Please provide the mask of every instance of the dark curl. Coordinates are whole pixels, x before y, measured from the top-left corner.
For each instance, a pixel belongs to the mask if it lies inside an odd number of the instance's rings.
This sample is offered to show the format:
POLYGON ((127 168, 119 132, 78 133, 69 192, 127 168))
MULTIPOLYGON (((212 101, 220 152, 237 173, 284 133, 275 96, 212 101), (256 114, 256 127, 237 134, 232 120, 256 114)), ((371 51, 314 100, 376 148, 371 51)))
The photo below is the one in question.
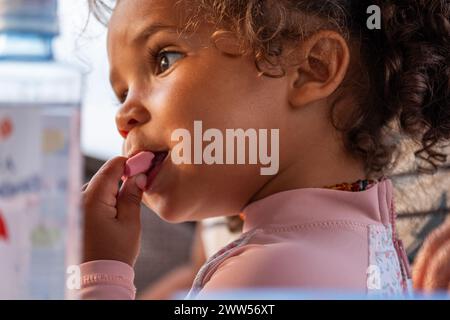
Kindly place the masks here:
POLYGON ((442 143, 450 140, 450 2, 446 0, 387 1, 386 0, 372 1, 382 7, 382 31, 362 38, 363 58, 368 67, 370 89, 364 103, 360 106, 361 120, 348 130, 347 137, 350 148, 356 150, 367 159, 373 171, 382 171, 385 166, 384 158, 389 159, 394 148, 383 145, 382 138, 383 129, 393 116, 397 120, 400 130, 421 146, 414 153, 423 165, 418 166, 423 171, 433 173, 447 160, 447 155, 442 152, 442 143), (368 148, 360 148, 364 139, 368 144, 368 148))
MULTIPOLYGON (((282 58, 285 46, 300 41, 319 28, 337 30, 348 40, 352 51, 353 66, 339 91, 338 98, 348 93, 352 94, 357 106, 346 123, 338 125, 333 119, 334 126, 343 133, 345 146, 352 155, 364 160, 367 177, 378 177, 385 174, 394 162, 394 155, 398 148, 397 132, 411 139, 420 146, 415 151, 416 159, 420 160, 419 169, 433 173, 448 158, 442 151, 442 145, 450 140, 450 2, 446 0, 179 0, 179 2, 188 2, 193 11, 190 21, 193 25, 206 20, 215 24, 219 28, 234 32, 254 54, 256 66, 265 76, 284 77, 284 62, 282 58), (369 30, 366 25, 367 7, 377 5, 381 9, 382 21, 381 30, 369 30), (262 65, 279 67, 278 72, 265 73, 262 65), (357 90, 343 90, 351 87, 357 90)), ((89 0, 92 9, 99 17, 99 6, 105 8, 103 0, 89 0)), ((337 100, 333 104, 335 108, 337 100)))

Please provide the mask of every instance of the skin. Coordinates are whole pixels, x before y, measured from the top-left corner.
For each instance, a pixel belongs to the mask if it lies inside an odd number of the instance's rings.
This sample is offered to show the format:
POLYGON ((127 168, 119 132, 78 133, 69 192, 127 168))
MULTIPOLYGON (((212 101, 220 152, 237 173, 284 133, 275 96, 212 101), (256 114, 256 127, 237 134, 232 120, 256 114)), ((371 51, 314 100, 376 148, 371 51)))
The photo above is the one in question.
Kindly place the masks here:
POLYGON ((445 223, 433 232, 426 240, 416 259, 413 270, 413 277, 414 289, 425 292, 431 292, 439 290, 443 291, 448 290, 450 291, 450 218, 445 223))
MULTIPOLYGON (((208 217, 236 215, 249 203, 278 192, 300 188, 317 187, 366 178, 362 162, 349 156, 344 148, 340 134, 333 127, 329 117, 331 106, 330 100, 345 78, 350 62, 350 51, 347 43, 339 33, 332 31, 317 31, 289 51, 289 58, 299 61, 297 65, 286 68, 286 76, 281 78, 261 76, 255 66, 253 54, 241 55, 233 54, 237 46, 233 38, 215 34, 216 28, 207 24, 200 24, 197 32, 179 35, 175 32, 162 31, 150 38, 138 37, 142 29, 153 23, 182 27, 187 18, 174 12, 186 12, 183 8, 173 10, 175 1, 167 0, 119 1, 109 24, 108 47, 112 85, 119 99, 123 102, 117 114, 117 128, 125 137, 125 157, 142 150, 171 150, 177 142, 170 141, 172 132, 180 127, 192 130, 194 120, 202 120, 204 128, 217 128, 223 132, 229 128, 280 129, 280 170, 275 176, 260 176, 258 165, 176 165, 167 160, 149 190, 143 191, 136 183, 142 176, 132 178, 119 190, 117 184, 122 174, 126 157, 115 158, 106 163, 84 192, 84 206, 86 217, 85 244, 85 261, 104 259, 120 260, 133 266, 139 247, 139 208, 141 200, 162 218, 171 222, 198 220, 208 217), (182 54, 166 56, 163 63, 149 61, 148 49, 157 47, 182 54)), ((349 112, 347 103, 342 109, 342 114, 349 112)))

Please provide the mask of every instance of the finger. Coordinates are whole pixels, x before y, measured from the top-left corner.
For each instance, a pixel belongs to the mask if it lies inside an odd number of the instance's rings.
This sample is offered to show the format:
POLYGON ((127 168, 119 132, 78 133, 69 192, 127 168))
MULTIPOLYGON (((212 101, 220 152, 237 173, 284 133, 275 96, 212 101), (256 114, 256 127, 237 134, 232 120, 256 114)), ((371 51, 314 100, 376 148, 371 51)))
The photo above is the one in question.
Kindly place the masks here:
POLYGON ((117 218, 122 221, 133 222, 139 223, 140 219, 140 211, 143 192, 147 182, 147 176, 144 174, 140 174, 126 179, 122 186, 117 199, 117 208, 118 214, 117 218))
POLYGON ((123 157, 115 157, 104 164, 91 180, 88 185, 85 192, 98 201, 103 202, 109 205, 114 206, 116 205, 116 199, 119 189, 119 182, 123 174, 127 158, 123 157))
POLYGON ((431 234, 425 241, 418 255, 414 264, 413 273, 413 281, 415 289, 423 289, 424 279, 427 272, 428 267, 429 263, 436 252, 439 248, 443 244, 450 238, 450 230, 449 223, 446 223, 431 233, 431 234))
POLYGON ((429 266, 424 278, 424 290, 429 291, 446 290, 450 281, 450 238, 444 245, 440 247, 433 258, 429 264, 429 266))

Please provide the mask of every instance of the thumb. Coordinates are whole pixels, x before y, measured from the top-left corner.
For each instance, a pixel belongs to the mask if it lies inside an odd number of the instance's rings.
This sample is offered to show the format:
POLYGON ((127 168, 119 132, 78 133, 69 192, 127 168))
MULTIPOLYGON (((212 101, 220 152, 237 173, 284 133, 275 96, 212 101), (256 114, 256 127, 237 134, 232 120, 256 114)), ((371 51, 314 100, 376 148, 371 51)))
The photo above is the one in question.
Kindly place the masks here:
POLYGON ((117 218, 120 220, 126 220, 130 221, 139 222, 140 220, 140 211, 143 192, 147 182, 147 176, 144 174, 140 174, 135 176, 127 178, 124 182, 119 192, 117 199, 117 218))

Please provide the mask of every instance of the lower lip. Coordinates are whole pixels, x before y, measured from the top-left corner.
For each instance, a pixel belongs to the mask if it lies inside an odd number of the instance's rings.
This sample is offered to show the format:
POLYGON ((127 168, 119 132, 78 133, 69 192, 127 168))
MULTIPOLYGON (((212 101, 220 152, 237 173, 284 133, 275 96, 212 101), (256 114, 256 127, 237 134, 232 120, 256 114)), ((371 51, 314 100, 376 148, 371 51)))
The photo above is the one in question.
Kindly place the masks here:
POLYGON ((165 162, 168 157, 168 154, 165 159, 159 163, 153 168, 151 170, 148 174, 147 177, 147 182, 146 191, 150 191, 151 188, 153 183, 156 178, 156 177, 161 170, 165 162))

